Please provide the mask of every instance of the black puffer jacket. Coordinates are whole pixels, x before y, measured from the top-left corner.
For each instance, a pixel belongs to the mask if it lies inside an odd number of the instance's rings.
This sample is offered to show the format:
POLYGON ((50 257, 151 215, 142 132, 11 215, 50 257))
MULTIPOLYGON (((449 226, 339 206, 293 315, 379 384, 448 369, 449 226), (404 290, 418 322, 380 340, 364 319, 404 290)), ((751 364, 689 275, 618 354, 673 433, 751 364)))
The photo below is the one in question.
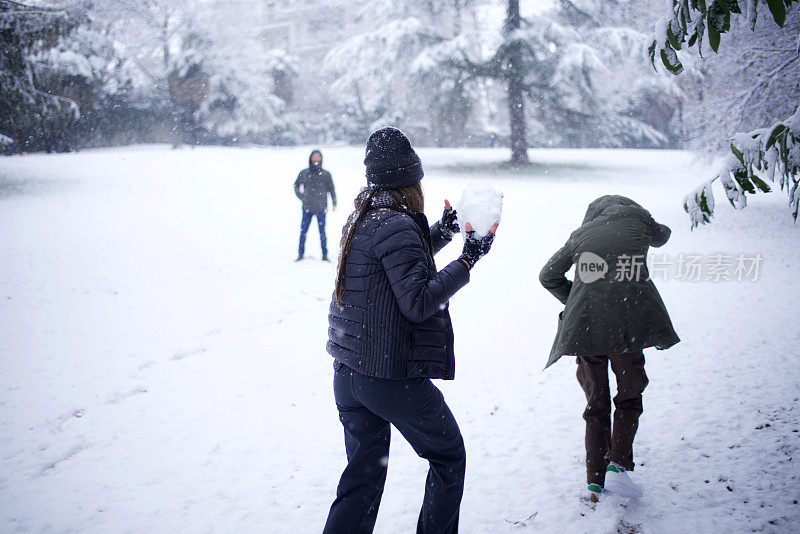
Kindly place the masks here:
POLYGON ((443 235, 438 222, 429 229, 424 214, 411 214, 396 206, 372 209, 356 228, 345 268, 344 293, 340 307, 336 306, 335 295, 330 307, 327 351, 338 361, 362 374, 386 379, 427 378, 453 379, 455 366, 452 325, 448 309, 448 299, 469 282, 469 271, 461 261, 453 261, 437 273, 431 252, 438 252, 452 237, 443 235))

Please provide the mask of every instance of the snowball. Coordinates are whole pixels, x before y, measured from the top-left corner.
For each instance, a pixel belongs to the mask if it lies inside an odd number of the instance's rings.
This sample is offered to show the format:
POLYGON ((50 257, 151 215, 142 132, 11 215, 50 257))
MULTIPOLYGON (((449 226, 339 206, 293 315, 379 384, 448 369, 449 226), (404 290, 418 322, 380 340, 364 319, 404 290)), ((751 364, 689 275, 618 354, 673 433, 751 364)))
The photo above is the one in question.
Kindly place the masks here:
POLYGON ((466 223, 470 223, 475 232, 476 237, 482 237, 489 233, 490 228, 501 219, 503 194, 486 183, 479 184, 471 183, 464 189, 461 199, 456 206, 458 221, 464 238, 466 230, 466 223))

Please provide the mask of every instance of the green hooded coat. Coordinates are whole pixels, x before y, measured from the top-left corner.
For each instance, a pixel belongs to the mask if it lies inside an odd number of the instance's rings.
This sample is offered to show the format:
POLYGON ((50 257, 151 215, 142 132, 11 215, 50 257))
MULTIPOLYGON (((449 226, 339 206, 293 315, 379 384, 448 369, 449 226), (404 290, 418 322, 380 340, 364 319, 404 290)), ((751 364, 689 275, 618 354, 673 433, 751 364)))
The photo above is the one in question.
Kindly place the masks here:
POLYGON ((550 259, 542 270, 539 277, 541 284, 566 306, 560 314, 557 334, 545 369, 564 355, 582 356, 615 354, 636 351, 653 346, 659 349, 665 349, 679 342, 665 307, 645 265, 649 246, 660 247, 666 243, 671 233, 668 227, 655 221, 647 210, 626 197, 610 195, 598 198, 589 205, 582 226, 572 233, 566 244, 550 259), (575 281, 570 281, 564 276, 574 263, 576 267, 575 281))

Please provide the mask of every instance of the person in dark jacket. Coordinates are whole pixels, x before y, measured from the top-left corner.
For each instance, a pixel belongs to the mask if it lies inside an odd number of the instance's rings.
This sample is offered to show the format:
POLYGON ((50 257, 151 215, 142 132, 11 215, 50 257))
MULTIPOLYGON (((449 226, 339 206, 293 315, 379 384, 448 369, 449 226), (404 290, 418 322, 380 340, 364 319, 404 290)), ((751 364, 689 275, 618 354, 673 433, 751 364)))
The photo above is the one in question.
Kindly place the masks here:
POLYGON ((595 502, 604 489, 629 497, 641 496, 641 490, 626 473, 634 469, 632 447, 642 410, 642 393, 649 381, 645 373, 643 349, 650 347, 666 349, 679 342, 665 307, 647 271, 645 260, 649 246, 660 247, 666 243, 672 233, 668 227, 655 221, 648 211, 632 200, 622 196, 606 195, 589 204, 582 226, 574 231, 565 245, 547 263, 540 273, 539 280, 566 308, 560 314, 556 337, 546 368, 565 355, 577 356, 577 376, 587 398, 587 406, 583 415, 586 423, 587 498, 595 502), (609 362, 617 381, 613 430, 610 421, 611 403, 608 376, 609 362), (577 269, 574 281, 568 280, 564 274, 575 264, 577 269))
POLYGON ((335 290, 330 307, 327 350, 334 359, 334 395, 344 432, 347 461, 325 526, 324 533, 372 533, 386 478, 391 424, 430 465, 417 533, 445 534, 457 532, 465 469, 465 450, 460 430, 439 389, 432 384, 431 378, 454 379, 453 331, 447 301, 469 281, 471 268, 490 249, 497 226, 479 240, 468 224, 462 255, 437 272, 433 255, 445 246, 459 230, 456 213, 446 200, 442 219, 430 227, 423 212, 424 201, 420 180, 424 177, 421 162, 405 135, 395 128, 384 128, 373 133, 368 140, 365 158, 367 185, 356 198, 354 211, 344 228, 335 290))
POLYGON ((328 195, 330 195, 333 209, 336 210, 336 197, 332 177, 330 172, 322 168, 322 153, 318 150, 312 150, 309 159, 309 166, 300 172, 294 184, 295 195, 302 201, 302 217, 297 262, 304 258, 306 236, 312 219, 316 217, 320 236, 323 261, 329 261, 327 253, 327 245, 325 229, 325 221, 328 204, 328 195))

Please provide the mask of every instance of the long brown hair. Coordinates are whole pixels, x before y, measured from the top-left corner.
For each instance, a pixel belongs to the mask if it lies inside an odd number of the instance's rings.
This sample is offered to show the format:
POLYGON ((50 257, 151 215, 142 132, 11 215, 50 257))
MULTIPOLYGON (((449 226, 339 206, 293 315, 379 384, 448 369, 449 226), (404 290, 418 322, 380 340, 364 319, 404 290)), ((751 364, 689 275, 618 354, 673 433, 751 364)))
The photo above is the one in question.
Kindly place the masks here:
MULTIPOLYGON (((349 254, 356 228, 370 210, 373 198, 380 190, 365 187, 359 193, 354 202, 355 209, 349 218, 341 240, 335 291, 336 305, 340 307, 344 291, 345 274, 347 258, 349 254)), ((395 189, 384 190, 392 195, 399 204, 409 211, 415 213, 424 213, 424 196, 421 184, 417 182, 411 186, 395 189)))

